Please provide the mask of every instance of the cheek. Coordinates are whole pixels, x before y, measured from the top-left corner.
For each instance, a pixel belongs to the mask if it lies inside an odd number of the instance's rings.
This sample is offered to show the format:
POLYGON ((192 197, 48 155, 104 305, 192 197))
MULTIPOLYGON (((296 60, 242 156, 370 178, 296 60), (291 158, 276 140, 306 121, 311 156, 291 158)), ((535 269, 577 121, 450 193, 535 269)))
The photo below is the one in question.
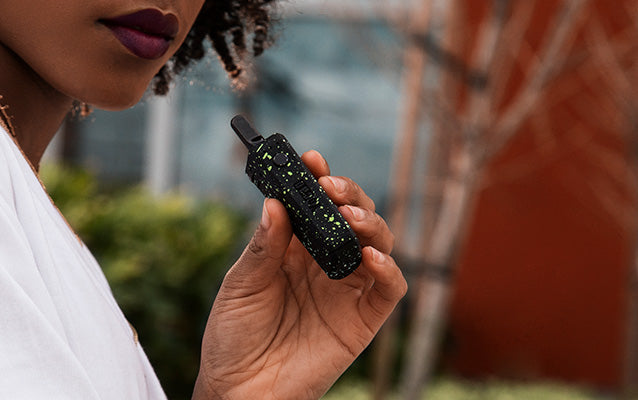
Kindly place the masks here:
POLYGON ((128 108, 136 104, 143 95, 155 73, 160 67, 151 67, 147 65, 135 67, 126 65, 122 63, 100 62, 84 62, 79 60, 76 64, 66 66, 61 73, 51 78, 58 89, 69 96, 100 108, 111 110, 119 110, 128 108))
POLYGON ((182 0, 180 6, 184 18, 182 19, 189 24, 188 31, 190 28, 194 22, 202 8, 205 2, 210 1, 220 1, 218 0, 182 0))
POLYGON ((126 51, 108 28, 96 21, 102 16, 114 14, 113 5, 120 2, 92 0, 12 0, 2 2, 0 17, 0 41, 21 58, 39 77, 56 90, 72 98, 103 108, 113 110, 128 108, 136 103, 143 95, 153 77, 183 40, 202 7, 204 0, 174 0, 183 26, 178 39, 168 53, 160 59, 151 61, 138 58, 126 51))
POLYGON ((20 19, 17 14, 5 13, 0 19, 0 41, 19 57, 43 80, 54 89, 72 98, 80 100, 99 107, 113 110, 127 108, 139 101, 152 78, 165 62, 168 57, 152 61, 139 59, 123 50, 121 45, 106 27, 83 15, 74 14, 66 10, 62 12, 51 6, 48 11, 39 13, 32 10, 20 19))
POLYGON ((65 45, 57 47, 57 51, 48 51, 46 57, 38 57, 34 63, 37 69, 42 71, 41 75, 53 87, 68 96, 105 109, 114 110, 127 108, 137 103, 144 93, 150 81, 164 63, 164 59, 151 61, 139 59, 122 50, 120 45, 105 28, 103 32, 96 28, 92 35, 88 35, 83 39, 74 38, 67 41, 65 45))

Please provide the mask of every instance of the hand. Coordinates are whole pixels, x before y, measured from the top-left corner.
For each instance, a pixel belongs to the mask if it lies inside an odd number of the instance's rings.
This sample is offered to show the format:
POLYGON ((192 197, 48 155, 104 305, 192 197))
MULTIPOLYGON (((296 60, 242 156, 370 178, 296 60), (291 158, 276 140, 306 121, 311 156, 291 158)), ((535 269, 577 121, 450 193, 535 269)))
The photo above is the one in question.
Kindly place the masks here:
POLYGON ((328 165, 317 152, 312 151, 303 155, 303 160, 335 203, 358 236, 363 247, 362 263, 356 271, 342 280, 330 280, 294 236, 284 207, 278 200, 268 199, 264 202, 262 220, 253 238, 240 258, 227 274, 214 303, 203 339, 201 364, 193 399, 316 399, 323 395, 343 372, 367 346, 408 288, 398 267, 390 256, 394 238, 383 219, 375 213, 374 203, 356 184, 347 178, 330 177, 328 165))

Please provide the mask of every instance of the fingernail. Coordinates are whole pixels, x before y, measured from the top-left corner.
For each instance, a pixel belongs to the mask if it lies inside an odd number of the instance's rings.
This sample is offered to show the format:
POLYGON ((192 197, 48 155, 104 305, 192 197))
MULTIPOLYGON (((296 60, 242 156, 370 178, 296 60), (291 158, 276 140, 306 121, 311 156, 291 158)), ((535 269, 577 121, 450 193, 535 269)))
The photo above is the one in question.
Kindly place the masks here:
POLYGON ((338 192, 343 192, 346 190, 346 186, 345 182, 341 179, 333 177, 328 177, 328 178, 334 186, 338 192))
POLYGON ((268 230, 270 228, 271 224, 271 219, 266 206, 267 199, 265 199, 263 204, 262 211, 261 221, 261 225, 264 230, 268 230))
POLYGON ((353 216, 355 220, 363 220, 364 218, 364 211, 358 207, 350 206, 351 205, 347 205, 345 206, 349 209, 353 216))
POLYGON ((382 260, 384 256, 382 253, 375 248, 371 246, 370 247, 370 248, 372 252, 372 258, 374 262, 380 263, 382 260))

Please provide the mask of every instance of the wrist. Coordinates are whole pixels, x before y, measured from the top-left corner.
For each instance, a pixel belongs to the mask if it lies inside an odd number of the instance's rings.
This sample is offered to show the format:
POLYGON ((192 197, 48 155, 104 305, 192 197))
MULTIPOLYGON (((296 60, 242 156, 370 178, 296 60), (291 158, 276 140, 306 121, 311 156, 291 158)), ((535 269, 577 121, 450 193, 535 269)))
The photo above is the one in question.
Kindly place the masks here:
POLYGON ((192 400, 220 400, 225 399, 216 392, 206 380, 207 379, 202 378, 201 373, 197 377, 195 384, 192 397, 192 400))

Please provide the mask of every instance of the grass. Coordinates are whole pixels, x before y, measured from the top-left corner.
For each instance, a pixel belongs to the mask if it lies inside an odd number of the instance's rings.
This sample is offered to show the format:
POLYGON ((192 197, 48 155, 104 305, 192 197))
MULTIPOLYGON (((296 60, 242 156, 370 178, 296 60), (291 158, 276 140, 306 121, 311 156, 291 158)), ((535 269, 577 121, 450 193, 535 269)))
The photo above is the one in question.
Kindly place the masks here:
MULTIPOLYGON (((468 382, 444 378, 436 380, 427 395, 427 400, 608 400, 612 398, 577 387, 554 383, 535 383, 531 384, 521 383, 510 383, 498 381, 488 382, 468 382)), ((321 400, 372 400, 370 385, 362 382, 342 382, 333 387, 321 400)), ((399 396, 395 393, 390 396, 388 400, 400 400, 399 396)), ((426 399, 425 393, 421 399, 426 399)))

